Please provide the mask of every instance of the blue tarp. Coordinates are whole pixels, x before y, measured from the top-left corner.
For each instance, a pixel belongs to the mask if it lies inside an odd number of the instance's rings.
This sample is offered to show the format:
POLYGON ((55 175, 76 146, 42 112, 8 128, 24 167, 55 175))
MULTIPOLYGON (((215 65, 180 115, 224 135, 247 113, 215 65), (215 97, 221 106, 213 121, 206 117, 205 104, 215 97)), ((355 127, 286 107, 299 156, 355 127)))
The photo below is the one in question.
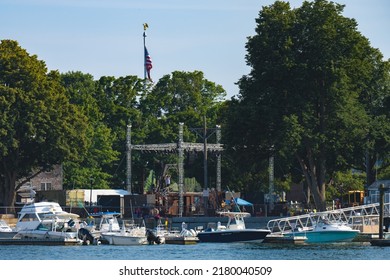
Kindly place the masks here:
POLYGON ((235 198, 235 201, 237 205, 242 206, 253 206, 253 204, 243 199, 239 198, 235 198))
MULTIPOLYGON (((240 206, 253 206, 253 204, 243 199, 239 198, 234 198, 236 204, 240 206)), ((228 199, 224 202, 228 205, 230 205, 230 199, 229 201, 228 199)))

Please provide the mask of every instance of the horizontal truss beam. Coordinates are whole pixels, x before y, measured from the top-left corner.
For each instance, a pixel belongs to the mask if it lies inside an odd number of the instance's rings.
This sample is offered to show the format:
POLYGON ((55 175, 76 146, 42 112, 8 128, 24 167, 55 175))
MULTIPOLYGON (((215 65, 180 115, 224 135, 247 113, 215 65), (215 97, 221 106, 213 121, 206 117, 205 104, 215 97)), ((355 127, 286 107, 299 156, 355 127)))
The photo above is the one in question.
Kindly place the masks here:
MULTIPOLYGON (((134 150, 146 151, 167 152, 173 152, 171 153, 178 151, 178 144, 176 143, 168 143, 166 144, 153 144, 135 145, 131 145, 131 149, 134 150)), ((203 152, 204 148, 204 144, 202 143, 191 143, 183 142, 182 145, 182 149, 187 152, 193 151, 198 152, 203 152)), ((207 144, 207 150, 211 152, 222 152, 223 150, 223 145, 221 144, 207 144)))

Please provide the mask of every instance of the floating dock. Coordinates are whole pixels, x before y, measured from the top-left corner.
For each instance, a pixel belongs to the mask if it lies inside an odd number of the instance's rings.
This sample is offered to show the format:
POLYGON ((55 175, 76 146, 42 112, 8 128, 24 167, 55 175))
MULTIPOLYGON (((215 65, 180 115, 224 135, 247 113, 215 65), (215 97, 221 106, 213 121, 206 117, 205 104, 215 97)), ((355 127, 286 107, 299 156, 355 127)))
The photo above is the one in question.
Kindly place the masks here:
POLYGON ((370 242, 372 246, 382 246, 380 247, 390 246, 390 239, 385 239, 373 238, 375 239, 371 239, 370 242))
POLYGON ((16 238, 4 238, 0 239, 0 245, 35 245, 56 246, 67 246, 72 245, 70 246, 77 245, 81 245, 80 241, 78 240, 71 240, 51 239, 42 239, 16 238))
POLYGON ((186 245, 190 245, 197 244, 199 241, 198 237, 194 236, 176 236, 172 237, 165 237, 165 243, 168 244, 186 245))
POLYGON ((287 244, 305 244, 307 237, 303 236, 285 236, 282 234, 272 233, 274 234, 268 234, 263 241, 263 243, 268 243, 287 244))

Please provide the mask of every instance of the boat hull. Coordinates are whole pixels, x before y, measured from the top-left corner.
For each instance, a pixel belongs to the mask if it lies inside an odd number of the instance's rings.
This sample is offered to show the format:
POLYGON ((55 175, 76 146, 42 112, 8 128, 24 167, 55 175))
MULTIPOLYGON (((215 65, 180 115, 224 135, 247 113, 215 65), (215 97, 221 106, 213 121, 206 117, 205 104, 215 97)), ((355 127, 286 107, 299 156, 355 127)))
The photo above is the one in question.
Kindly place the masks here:
POLYGON ((312 231, 288 233, 284 235, 289 237, 296 236, 302 236, 307 238, 305 242, 308 243, 324 243, 345 242, 349 242, 353 240, 359 233, 359 231, 352 230, 350 231, 340 231, 334 230, 336 231, 312 231))
POLYGON ((110 245, 144 245, 148 244, 148 242, 147 237, 128 236, 117 235, 113 235, 111 236, 110 237, 110 245))
POLYGON ((16 232, 1 232, 0 230, 0 239, 5 239, 12 238, 18 233, 16 232))
POLYGON ((266 230, 246 229, 244 230, 225 230, 204 232, 200 232, 197 236, 200 242, 215 242, 219 243, 238 242, 256 242, 261 243, 270 232, 266 230))
POLYGON ((145 236, 135 236, 124 234, 104 233, 103 232, 102 237, 107 244, 112 245, 144 245, 148 244, 148 238, 145 236))
POLYGON ((79 241, 77 232, 58 232, 52 231, 32 230, 21 230, 16 234, 14 238, 27 239, 39 239, 58 240, 65 241, 72 240, 79 241))

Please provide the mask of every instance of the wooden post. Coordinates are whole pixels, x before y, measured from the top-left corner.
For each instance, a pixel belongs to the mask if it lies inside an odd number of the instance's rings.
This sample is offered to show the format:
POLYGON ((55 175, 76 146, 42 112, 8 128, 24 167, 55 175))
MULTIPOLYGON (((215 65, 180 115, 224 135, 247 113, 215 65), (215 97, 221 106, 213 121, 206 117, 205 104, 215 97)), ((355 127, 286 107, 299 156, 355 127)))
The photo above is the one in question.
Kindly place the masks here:
POLYGON ((384 198, 385 188, 384 184, 380 184, 379 189, 380 199, 379 224, 379 239, 383 239, 383 234, 384 216, 384 198))

